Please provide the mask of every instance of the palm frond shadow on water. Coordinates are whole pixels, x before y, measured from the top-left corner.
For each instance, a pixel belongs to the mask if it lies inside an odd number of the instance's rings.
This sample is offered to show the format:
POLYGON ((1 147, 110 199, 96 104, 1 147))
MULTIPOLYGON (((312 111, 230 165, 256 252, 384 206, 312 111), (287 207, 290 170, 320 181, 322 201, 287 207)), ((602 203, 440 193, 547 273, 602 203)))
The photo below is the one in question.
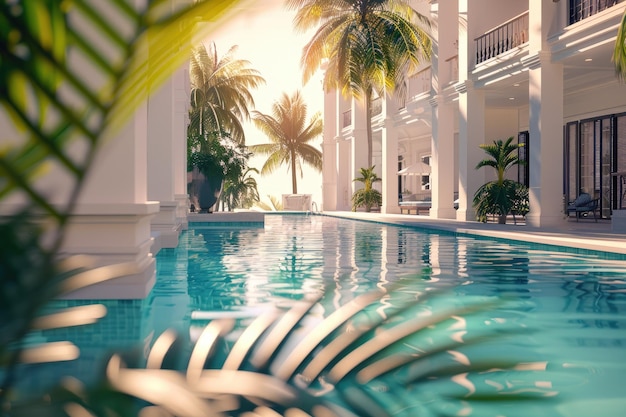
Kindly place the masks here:
POLYGON ((118 415, 163 416, 373 416, 502 415, 497 411, 472 413, 476 405, 496 403, 500 405, 524 403, 525 409, 548 400, 557 394, 546 382, 545 362, 522 347, 516 351, 511 347, 530 334, 528 328, 517 321, 491 317, 496 310, 506 315, 508 301, 486 297, 455 297, 445 292, 426 292, 418 296, 393 291, 363 294, 325 316, 323 299, 300 301, 287 309, 269 309, 252 319, 222 319, 210 321, 197 338, 190 353, 185 340, 168 330, 156 339, 145 360, 128 353, 116 353, 109 359, 101 385, 87 389, 71 378, 41 402, 14 405, 12 416, 30 415, 34 408, 46 406, 48 411, 37 415, 101 416, 118 415))

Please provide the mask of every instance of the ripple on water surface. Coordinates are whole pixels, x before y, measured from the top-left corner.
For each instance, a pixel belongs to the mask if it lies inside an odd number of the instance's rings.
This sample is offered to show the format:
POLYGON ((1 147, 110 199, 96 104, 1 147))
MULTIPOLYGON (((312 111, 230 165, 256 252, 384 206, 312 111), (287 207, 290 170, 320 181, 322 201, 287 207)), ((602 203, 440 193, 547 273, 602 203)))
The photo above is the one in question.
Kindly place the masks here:
MULTIPOLYGON (((545 247, 479 238, 321 216, 267 215, 264 227, 191 227, 183 233, 178 248, 162 250, 157 256, 157 282, 148 299, 131 303, 106 301, 109 313, 105 319, 90 328, 92 339, 78 332, 79 345, 93 360, 103 351, 114 347, 118 334, 144 345, 169 327, 189 335, 205 322, 200 319, 222 315, 256 315, 269 305, 289 306, 294 300, 324 295, 318 314, 325 315, 359 295, 373 290, 393 288, 400 298, 416 298, 428 291, 443 290, 452 303, 484 297, 500 296, 512 300, 502 306, 475 315, 461 323, 468 333, 502 325, 533 330, 516 334, 504 332, 501 337, 479 347, 468 346, 465 355, 487 358, 516 353, 543 364, 543 372, 501 373, 495 378, 477 375, 448 382, 448 390, 470 390, 481 385, 493 387, 510 385, 558 392, 561 400, 531 415, 551 417, 622 417, 626 406, 626 303, 626 260, 595 253, 571 253, 563 249, 552 251, 545 247)), ((454 409, 456 415, 528 415, 529 410, 490 409, 454 409)), ((370 314, 382 314, 395 305, 393 297, 382 301, 370 314)), ((437 392, 441 387, 434 383, 423 391, 437 392)), ((40 337, 62 337, 51 332, 40 337)), ((453 405, 442 403, 449 412, 453 405)))

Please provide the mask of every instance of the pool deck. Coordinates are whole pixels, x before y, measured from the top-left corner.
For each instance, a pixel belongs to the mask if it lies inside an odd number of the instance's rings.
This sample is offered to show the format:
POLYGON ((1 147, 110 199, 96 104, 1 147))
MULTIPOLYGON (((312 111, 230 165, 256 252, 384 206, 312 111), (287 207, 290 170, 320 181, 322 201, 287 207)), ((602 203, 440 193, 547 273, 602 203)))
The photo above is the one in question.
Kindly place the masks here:
POLYGON ((436 230, 443 230, 464 234, 522 241, 535 243, 622 254, 626 255, 626 234, 613 232, 610 220, 598 220, 597 224, 594 220, 582 219, 578 222, 574 219, 564 220, 563 224, 557 227, 545 228, 538 228, 529 226, 522 223, 515 224, 511 223, 506 224, 471 222, 441 219, 434 219, 424 215, 389 214, 358 212, 322 212, 323 215, 369 221, 401 225, 416 226, 436 230))

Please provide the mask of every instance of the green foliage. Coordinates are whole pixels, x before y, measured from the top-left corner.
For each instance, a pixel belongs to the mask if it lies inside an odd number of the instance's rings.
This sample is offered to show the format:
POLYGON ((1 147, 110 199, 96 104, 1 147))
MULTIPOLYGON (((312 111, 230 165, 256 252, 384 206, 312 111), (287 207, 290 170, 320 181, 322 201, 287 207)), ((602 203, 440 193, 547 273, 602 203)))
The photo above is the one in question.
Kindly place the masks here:
POLYGON ((230 181, 237 181, 243 174, 246 170, 250 154, 246 147, 231 140, 227 134, 218 135, 214 133, 202 136, 198 135, 190 135, 188 138, 188 168, 190 171, 193 167, 197 167, 201 173, 208 177, 215 178, 221 178, 230 181))
POLYGON ((516 181, 514 195, 512 203, 511 212, 516 215, 526 216, 526 214, 530 211, 529 200, 529 192, 528 187, 516 181))
POLYGON ((497 179, 481 186, 476 192, 473 199, 473 204, 478 221, 486 222, 488 215, 498 215, 500 223, 505 223, 507 215, 513 210, 518 214, 525 215, 528 211, 528 192, 527 187, 515 181, 504 178, 506 171, 513 166, 525 163, 518 158, 517 151, 524 144, 512 144, 513 137, 509 137, 506 141, 496 140, 491 144, 479 146, 491 157, 481 161, 477 164, 476 169, 487 166, 496 169, 497 179))
POLYGON ((249 68, 250 62, 245 60, 239 60, 234 58, 237 47, 233 46, 223 57, 219 58, 216 47, 213 43, 207 48, 204 44, 193 49, 190 61, 190 76, 191 90, 190 95, 189 130, 190 134, 202 136, 208 132, 227 132, 232 140, 239 144, 245 144, 245 134, 242 122, 249 119, 250 113, 249 109, 254 107, 254 101, 251 90, 266 82, 255 69, 249 68))
POLYGON ((240 177, 234 180, 229 178, 225 182, 223 191, 220 197, 220 200, 227 211, 231 211, 236 208, 250 208, 260 200, 257 185, 256 179, 250 175, 253 172, 258 174, 258 170, 254 168, 248 168, 240 177))
POLYGON ((372 207, 377 207, 382 205, 382 194, 377 190, 372 187, 375 182, 383 181, 381 180, 374 171, 375 166, 371 166, 370 168, 360 168, 361 177, 355 178, 354 181, 363 183, 364 187, 358 190, 356 190, 352 197, 352 211, 356 211, 357 208, 364 207, 366 212, 370 212, 372 207))
POLYGON ((429 20, 412 8, 408 0, 369 0, 342 2, 323 0, 287 0, 286 4, 289 9, 298 10, 293 24, 297 30, 304 32, 310 29, 317 30, 302 51, 303 81, 308 82, 324 62, 324 88, 328 91, 337 89, 345 95, 364 101, 367 127, 368 165, 372 165, 371 103, 375 91, 380 98, 397 91, 402 98, 406 95, 405 77, 413 73, 423 60, 430 59, 432 44, 428 31, 430 27, 429 20))
POLYGON ((307 124, 307 106, 300 92, 297 91, 290 96, 284 93, 279 100, 274 103, 272 109, 272 116, 255 111, 253 118, 256 126, 270 139, 270 143, 249 146, 252 152, 268 156, 261 170, 261 174, 270 174, 283 164, 287 164, 291 172, 292 182, 292 193, 297 195, 297 174, 303 177, 302 164, 304 163, 321 173, 322 167, 322 153, 310 143, 323 133, 323 122, 319 113, 314 114, 307 124))
POLYGON ((370 212, 373 207, 379 207, 382 203, 382 195, 377 189, 366 190, 363 188, 354 192, 352 199, 352 211, 356 211, 358 207, 364 207, 366 212, 370 212))
MULTIPOLYGON (((255 105, 251 90, 265 82, 256 70, 249 68, 250 62, 233 58, 237 47, 232 47, 223 57, 219 57, 214 43, 208 47, 201 45, 193 49, 190 62, 191 99, 190 104, 190 122, 187 130, 188 136, 188 169, 198 168, 201 173, 214 184, 225 184, 220 196, 222 203, 228 205, 229 209, 241 204, 242 190, 236 190, 243 185, 252 186, 249 182, 242 182, 250 154, 245 147, 245 135, 242 123, 250 117, 250 108, 255 105)), ((254 199, 254 194, 248 194, 245 200, 254 199)))

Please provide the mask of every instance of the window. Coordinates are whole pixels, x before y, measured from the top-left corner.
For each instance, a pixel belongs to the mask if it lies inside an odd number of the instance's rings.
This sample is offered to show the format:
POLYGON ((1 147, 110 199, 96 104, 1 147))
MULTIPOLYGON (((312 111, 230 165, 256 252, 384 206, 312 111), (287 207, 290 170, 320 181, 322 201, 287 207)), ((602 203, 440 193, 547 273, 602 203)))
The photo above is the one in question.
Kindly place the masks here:
MULTIPOLYGON (((421 189, 424 190, 430 190, 430 175, 422 175, 421 178, 421 189)), ((422 162, 426 164, 426 165, 430 165, 430 162, 431 156, 429 155, 421 157, 422 162)))
POLYGON ((564 193, 567 201, 572 201, 581 192, 587 192, 595 198, 599 198, 602 218, 609 218, 612 210, 619 206, 619 190, 618 178, 611 173, 626 171, 626 114, 599 117, 566 124, 565 130, 564 163, 564 193))
POLYGON ((518 182, 528 187, 529 185, 529 131, 525 131, 518 134, 518 144, 523 144, 523 146, 518 148, 518 157, 520 161, 525 161, 525 163, 518 165, 518 182))

